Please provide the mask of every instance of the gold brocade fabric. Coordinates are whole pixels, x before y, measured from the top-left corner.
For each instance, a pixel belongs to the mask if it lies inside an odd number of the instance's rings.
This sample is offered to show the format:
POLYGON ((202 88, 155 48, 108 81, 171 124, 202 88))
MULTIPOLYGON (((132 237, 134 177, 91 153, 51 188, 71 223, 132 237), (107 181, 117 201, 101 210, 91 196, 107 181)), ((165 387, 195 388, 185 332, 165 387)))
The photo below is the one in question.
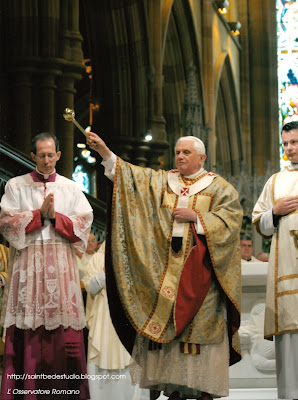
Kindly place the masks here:
MULTIPOLYGON (((112 244, 112 260, 119 296, 129 319, 136 331, 156 342, 165 343, 172 341, 176 337, 173 315, 176 293, 184 263, 193 245, 190 224, 185 224, 182 248, 176 255, 171 248, 171 236, 173 224, 172 213, 177 204, 178 196, 172 192, 168 185, 168 172, 160 170, 156 171, 131 165, 118 158, 116 168, 112 204, 111 238, 112 244)), ((238 194, 230 184, 220 177, 216 177, 211 184, 199 193, 189 197, 189 207, 197 212, 205 231, 209 252, 216 276, 201 308, 191 323, 186 327, 179 340, 190 343, 207 344, 220 342, 223 337, 225 319, 224 308, 226 293, 232 306, 239 315, 241 294, 239 236, 243 211, 238 201, 238 194)), ((234 349, 240 354, 237 332, 234 336, 234 349)))

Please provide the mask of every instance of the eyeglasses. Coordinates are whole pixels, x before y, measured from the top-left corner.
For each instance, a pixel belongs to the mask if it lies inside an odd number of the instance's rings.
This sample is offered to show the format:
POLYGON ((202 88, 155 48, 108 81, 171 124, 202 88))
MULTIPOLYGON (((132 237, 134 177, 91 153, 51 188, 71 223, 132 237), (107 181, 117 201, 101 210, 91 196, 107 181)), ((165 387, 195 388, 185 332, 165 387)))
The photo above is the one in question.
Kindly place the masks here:
POLYGON ((37 157, 40 159, 45 159, 45 157, 49 157, 47 158, 51 159, 55 157, 57 153, 52 153, 48 154, 36 154, 36 158, 37 157))

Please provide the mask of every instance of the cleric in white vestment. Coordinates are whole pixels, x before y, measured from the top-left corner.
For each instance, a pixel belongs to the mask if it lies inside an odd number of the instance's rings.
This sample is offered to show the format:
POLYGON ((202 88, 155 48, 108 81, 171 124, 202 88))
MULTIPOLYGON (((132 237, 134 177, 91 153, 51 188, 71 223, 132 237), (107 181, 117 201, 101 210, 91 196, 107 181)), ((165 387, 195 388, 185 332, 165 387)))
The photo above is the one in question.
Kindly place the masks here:
POLYGON ((298 393, 298 299, 298 168, 298 121, 294 121, 285 125, 282 129, 282 141, 284 150, 291 163, 289 167, 280 172, 273 175, 267 182, 253 210, 253 220, 260 234, 267 238, 272 237, 268 268, 264 338, 275 336, 278 397, 282 399, 298 399, 298 393))
POLYGON ((141 400, 141 390, 138 385, 132 385, 128 367, 132 358, 121 342, 112 323, 109 310, 107 293, 106 288, 106 279, 104 270, 105 252, 105 242, 103 242, 100 248, 92 257, 86 267, 85 271, 85 275, 82 281, 87 292, 86 325, 89 330, 87 367, 88 373, 92 378, 89 382, 91 400, 104 399, 131 400, 141 400))
POLYGON ((56 173, 55 166, 60 157, 59 145, 56 137, 47 133, 42 133, 33 139, 31 156, 38 166, 32 173, 13 178, 7 183, 1 205, 0 231, 10 244, 11 255, 4 297, 4 310, 1 316, 1 322, 6 329, 6 338, 1 390, 2 400, 18 398, 17 394, 24 394, 24 399, 33 400, 41 398, 46 399, 89 399, 88 379, 71 378, 72 373, 78 376, 86 373, 86 367, 82 329, 85 325, 85 319, 78 272, 75 260, 75 246, 85 251, 93 217, 92 210, 85 196, 74 182, 56 173), (19 374, 23 379, 12 379, 13 374, 19 374), (28 379, 29 375, 36 379, 28 379))

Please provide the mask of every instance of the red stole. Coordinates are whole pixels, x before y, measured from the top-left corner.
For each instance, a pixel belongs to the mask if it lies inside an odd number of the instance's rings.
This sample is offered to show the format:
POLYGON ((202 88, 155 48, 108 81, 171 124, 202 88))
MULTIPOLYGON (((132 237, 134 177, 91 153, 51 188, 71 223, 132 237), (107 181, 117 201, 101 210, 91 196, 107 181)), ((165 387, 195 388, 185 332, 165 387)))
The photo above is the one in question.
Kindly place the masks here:
POLYGON ((174 315, 177 337, 181 334, 185 328, 195 316, 203 303, 211 285, 211 262, 206 251, 206 245, 198 236, 195 230, 193 222, 191 225, 197 245, 193 247, 187 258, 183 268, 178 286, 174 315))

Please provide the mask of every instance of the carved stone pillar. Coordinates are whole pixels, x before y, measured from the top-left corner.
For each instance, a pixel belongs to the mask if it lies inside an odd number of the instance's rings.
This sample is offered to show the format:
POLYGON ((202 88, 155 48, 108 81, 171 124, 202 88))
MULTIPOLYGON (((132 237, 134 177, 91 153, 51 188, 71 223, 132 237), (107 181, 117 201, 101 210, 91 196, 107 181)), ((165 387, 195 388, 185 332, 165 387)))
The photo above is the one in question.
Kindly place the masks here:
POLYGON ((61 145, 62 157, 63 162, 60 162, 59 166, 59 170, 62 174, 71 179, 73 171, 73 142, 74 144, 73 135, 74 125, 71 123, 64 120, 63 115, 65 108, 73 108, 75 91, 74 84, 76 80, 78 80, 81 75, 79 73, 69 72, 64 73, 60 79, 59 77, 57 92, 58 90, 56 113, 57 111, 57 128, 56 133, 61 145))
POLYGON ((209 72, 214 70, 213 63, 213 26, 214 10, 212 4, 209 0, 202 0, 202 12, 204 16, 202 28, 202 62, 203 78, 205 90, 206 114, 206 120, 210 126, 209 149, 211 169, 214 170, 216 167, 216 147, 215 126, 215 116, 214 93, 214 74, 209 72))
POLYGON ((55 101, 56 79, 56 75, 58 71, 52 70, 54 71, 49 71, 46 69, 43 73, 41 80, 40 89, 41 113, 42 117, 41 126, 41 130, 49 132, 56 134, 55 129, 55 101))
POLYGON ((0 72, 0 125, 1 139, 7 142, 10 142, 10 134, 9 127, 10 125, 8 119, 9 109, 9 105, 7 101, 9 89, 7 74, 1 74, 0 72))
POLYGON ((250 53, 250 78, 251 132, 252 154, 252 163, 257 175, 264 175, 266 166, 264 160, 270 160, 277 170, 279 167, 279 150, 278 101, 277 60, 276 37, 276 0, 251 0, 247 3, 248 7, 250 31, 249 41, 250 53))
POLYGON ((135 138, 124 136, 114 136, 110 139, 112 140, 112 145, 115 150, 116 154, 117 155, 124 160, 128 162, 134 162, 132 159, 132 151, 134 147, 133 143, 134 139, 135 138))
POLYGON ((146 167, 148 164, 148 160, 146 156, 150 148, 145 140, 137 140, 134 149, 134 163, 139 166, 146 167))
POLYGON ((152 140, 150 143, 149 141, 150 151, 147 156, 149 159, 149 166, 154 169, 160 169, 160 162, 159 157, 164 154, 165 149, 168 148, 168 144, 165 127, 165 120, 163 114, 163 86, 164 82, 163 71, 164 51, 165 49, 164 42, 166 35, 168 23, 173 1, 166 2, 158 1, 155 2, 150 2, 148 12, 150 22, 149 26, 151 30, 150 34, 151 38, 150 42, 152 59, 152 63, 148 69, 147 74, 149 93, 149 124, 148 129, 150 129, 152 133, 152 140))
POLYGON ((14 106, 9 117, 14 126, 14 132, 12 133, 16 136, 11 136, 11 144, 27 155, 29 155, 31 150, 31 133, 32 129, 31 122, 31 112, 32 104, 31 100, 32 84, 32 73, 28 67, 28 70, 22 68, 14 70, 15 78, 13 86, 13 102, 14 106))
POLYGON ((165 128, 165 119, 162 117, 154 117, 151 121, 151 128, 153 139, 149 144, 150 148, 150 151, 147 156, 149 160, 148 166, 156 170, 161 168, 160 157, 163 156, 165 150, 168 148, 169 144, 165 139, 166 135, 165 128))
POLYGON ((63 154, 63 163, 60 163, 60 169, 63 174, 71 179, 73 170, 73 150, 74 138, 73 134, 74 124, 65 121, 63 117, 63 112, 66 107, 73 108, 75 91, 75 83, 82 78, 83 71, 86 69, 83 63, 83 55, 81 45, 82 41, 82 37, 79 31, 79 0, 60 0, 60 24, 59 28, 61 33, 61 37, 59 49, 59 56, 66 60, 65 66, 61 67, 62 74, 58 81, 57 91, 56 118, 57 136, 59 137, 63 154))
POLYGON ((63 118, 63 112, 66 107, 72 107, 74 103, 75 85, 76 81, 81 79, 84 68, 82 64, 83 57, 81 45, 82 39, 79 30, 79 0, 44 0, 40 2, 36 0, 1 0, 1 11, 0 20, 3 24, 0 29, 2 54, 0 65, 0 75, 8 78, 8 83, 1 82, 0 112, 6 112, 0 127, 6 132, 9 128, 10 144, 26 154, 30 154, 31 140, 38 132, 47 131, 55 133, 60 139, 64 160, 58 164, 58 170, 71 179, 73 163, 73 125, 65 122, 63 118), (5 94, 1 95, 4 87, 5 94))

